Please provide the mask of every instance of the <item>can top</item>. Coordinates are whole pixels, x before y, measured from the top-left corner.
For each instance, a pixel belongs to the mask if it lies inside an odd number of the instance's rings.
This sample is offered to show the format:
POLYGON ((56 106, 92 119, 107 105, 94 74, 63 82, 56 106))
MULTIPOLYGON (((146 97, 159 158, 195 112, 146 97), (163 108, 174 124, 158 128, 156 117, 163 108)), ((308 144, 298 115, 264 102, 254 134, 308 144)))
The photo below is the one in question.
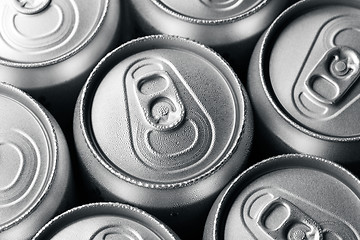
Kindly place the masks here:
POLYGON ((175 36, 156 35, 130 41, 114 51, 99 63, 86 83, 80 101, 80 118, 87 144, 102 165, 121 179, 144 187, 155 188, 173 188, 191 184, 214 173, 232 156, 241 140, 248 109, 244 102, 244 90, 238 79, 229 66, 217 54, 201 44, 175 36))
POLYGON ((152 216, 141 210, 132 206, 118 203, 93 203, 74 208, 56 217, 47 224, 35 235, 34 240, 48 239, 55 240, 69 239, 88 240, 119 239, 131 239, 138 240, 142 239, 157 240, 167 239, 175 240, 180 238, 176 234, 161 222, 152 216))
POLYGON ((294 240, 307 239, 343 239, 354 240, 359 239, 360 233, 360 181, 340 166, 326 160, 311 156, 295 154, 278 156, 259 163, 246 171, 232 182, 224 191, 225 195, 221 196, 222 201, 219 208, 223 210, 216 221, 219 225, 221 220, 225 222, 223 231, 224 239, 290 239, 294 240))
POLYGON ((191 1, 191 4, 187 4, 181 1, 173 0, 151 0, 152 2, 165 11, 186 21, 192 22, 196 22, 204 24, 212 24, 226 22, 236 21, 246 17, 258 11, 264 7, 270 0, 229 0, 225 1, 221 0, 209 0, 191 1))
POLYGON ((86 46, 96 34, 103 22, 108 8, 108 0, 96 0, 89 4, 87 0, 5 0, 0 2, 0 64, 21 67, 29 67, 49 65, 62 61, 74 55, 86 46))
POLYGON ((269 89, 268 95, 274 95, 276 99, 272 104, 280 106, 278 110, 286 115, 289 121, 316 134, 339 140, 360 138, 360 123, 357 119, 360 113, 360 85, 359 81, 360 73, 360 48, 358 42, 360 38, 360 3, 352 1, 332 1, 303 1, 294 5, 282 14, 269 29, 265 38, 263 51, 265 57, 262 61, 265 81, 263 84, 269 89))
POLYGON ((54 129, 48 117, 42 109, 36 102, 23 92, 9 85, 0 83, 0 111, 3 115, 0 119, 0 160, 1 164, 0 173, 0 232, 5 231, 18 223, 35 209, 45 196, 53 181, 55 169, 57 165, 57 156, 58 152, 57 141, 54 129))

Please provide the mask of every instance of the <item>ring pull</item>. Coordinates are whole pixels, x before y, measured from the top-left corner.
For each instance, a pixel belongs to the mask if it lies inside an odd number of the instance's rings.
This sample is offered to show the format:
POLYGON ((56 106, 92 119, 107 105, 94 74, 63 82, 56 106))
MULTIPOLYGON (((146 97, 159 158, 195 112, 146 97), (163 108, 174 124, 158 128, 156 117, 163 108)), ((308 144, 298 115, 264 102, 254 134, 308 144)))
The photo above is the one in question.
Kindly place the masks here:
POLYGON ((320 103, 328 105, 333 105, 340 101, 357 80, 360 74, 360 56, 356 51, 348 47, 335 47, 330 49, 317 64, 305 81, 305 86, 310 96, 320 103))
POLYGON ((185 108, 183 103, 180 98, 174 82, 177 79, 171 79, 177 76, 170 75, 170 71, 166 63, 158 59, 142 59, 132 66, 129 72, 133 80, 133 85, 135 89, 135 93, 143 114, 147 122, 158 131, 167 131, 176 128, 184 120, 185 114, 185 108))
POLYGON ((274 240, 278 239, 299 240, 322 240, 323 238, 321 226, 298 208, 290 202, 280 197, 275 199, 270 202, 263 208, 258 216, 257 223, 260 229, 261 229, 269 236, 274 240))

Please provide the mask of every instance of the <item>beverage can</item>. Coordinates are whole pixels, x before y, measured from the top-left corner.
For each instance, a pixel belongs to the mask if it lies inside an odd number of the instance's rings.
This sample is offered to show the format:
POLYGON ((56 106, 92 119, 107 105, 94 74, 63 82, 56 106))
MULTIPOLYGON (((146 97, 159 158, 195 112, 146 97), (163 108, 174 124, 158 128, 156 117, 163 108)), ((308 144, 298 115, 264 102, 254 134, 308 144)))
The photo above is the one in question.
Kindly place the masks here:
POLYGON ((176 35, 192 39, 200 42, 213 48, 224 56, 226 60, 230 62, 234 69, 241 76, 246 72, 250 56, 254 46, 261 34, 282 11, 290 4, 290 0, 230 0, 226 1, 220 0, 179 1, 173 0, 150 0, 142 1, 132 0, 130 2, 135 15, 134 20, 140 30, 143 34, 169 34, 176 35))
POLYGON ((0 125, 0 239, 17 240, 30 239, 44 224, 61 211, 73 204, 69 154, 66 141, 60 128, 53 117, 33 99, 22 91, 5 83, 0 83, 0 110, 1 114, 0 125))
POLYGON ((339 239, 355 240, 360 238, 360 182, 356 177, 346 170, 333 162, 309 155, 295 154, 277 156, 263 161, 251 167, 236 178, 225 188, 214 203, 207 220, 203 239, 209 240, 222 239, 226 240, 237 239, 258 239, 264 240, 287 239, 293 240, 308 239, 339 239))
POLYGON ((65 122, 71 127, 73 112, 77 96, 88 75, 97 62, 109 51, 119 43, 120 31, 123 31, 122 5, 120 0, 95 0, 90 3, 86 0, 6 0, 0 2, 0 74, 3 80, 27 92, 37 100, 51 112, 60 123, 65 122))
POLYGON ((136 240, 148 239, 149 240, 158 240, 162 239, 171 240, 179 240, 180 238, 170 229, 164 224, 151 215, 135 207, 124 204, 108 202, 102 202, 100 203, 93 203, 79 206, 67 211, 48 222, 36 235, 33 240, 70 240, 74 239, 83 240, 127 239, 136 240))
POLYGON ((248 90, 255 110, 259 125, 259 133, 269 146, 279 152, 297 152, 317 155, 347 165, 359 164, 358 155, 360 151, 360 124, 357 120, 360 107, 360 86, 358 82, 360 74, 360 48, 358 44, 360 25, 360 4, 356 1, 308 1, 304 0, 297 3, 284 12, 271 26, 259 42, 253 56, 249 72, 248 90))
POLYGON ((123 45, 106 56, 96 67, 86 82, 77 102, 74 120, 74 135, 76 147, 87 179, 92 182, 93 191, 101 195, 101 199, 109 201, 125 201, 141 208, 158 217, 175 230, 189 231, 188 228, 201 229, 199 219, 205 218, 214 198, 226 184, 242 170, 248 154, 252 138, 252 113, 248 98, 241 83, 227 63, 217 54, 203 45, 180 37, 161 35, 155 35, 133 40, 123 45))

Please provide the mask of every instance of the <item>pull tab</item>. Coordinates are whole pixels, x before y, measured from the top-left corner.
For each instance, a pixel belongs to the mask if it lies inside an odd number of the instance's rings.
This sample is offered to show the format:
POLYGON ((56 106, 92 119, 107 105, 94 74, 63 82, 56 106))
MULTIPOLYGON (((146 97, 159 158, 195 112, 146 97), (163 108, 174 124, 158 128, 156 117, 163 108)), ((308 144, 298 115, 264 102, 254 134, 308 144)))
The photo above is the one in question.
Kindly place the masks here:
POLYGON ((29 15, 34 14, 36 14, 42 11, 50 4, 51 0, 10 0, 12 1, 15 8, 21 13, 29 15))
POLYGON ((322 231, 320 225, 313 220, 307 215, 294 205, 288 201, 280 197, 275 199, 270 202, 263 208, 258 216, 257 223, 259 227, 273 239, 306 240, 322 240, 323 238, 322 231))
POLYGON ((133 80, 136 96, 141 107, 144 116, 147 122, 154 128, 159 131, 167 131, 175 128, 183 121, 185 114, 185 109, 175 86, 174 81, 170 76, 167 69, 169 67, 165 62, 158 59, 149 58, 151 59, 143 59, 137 62, 130 68, 129 72, 133 80))
POLYGON ((360 57, 358 53, 349 47, 334 47, 328 51, 318 63, 304 82, 306 88, 310 96, 320 103, 330 105, 335 104, 342 99, 342 98, 351 87, 357 80, 360 74, 360 57))
MULTIPOLYGON (((340 113, 352 114, 346 111, 359 99, 359 85, 357 81, 359 77, 360 45, 353 39, 357 39, 360 35, 360 24, 357 17, 349 15, 350 16, 339 16, 324 23, 318 31, 310 49, 303 62, 292 90, 292 97, 295 109, 294 113, 301 115, 298 120, 305 123, 312 128, 323 131, 329 129, 328 125, 334 126, 344 115, 340 116, 340 113), (313 122, 309 120, 327 120, 321 126, 315 121, 313 122)), ((345 128, 340 129, 333 132, 345 133, 345 128)))

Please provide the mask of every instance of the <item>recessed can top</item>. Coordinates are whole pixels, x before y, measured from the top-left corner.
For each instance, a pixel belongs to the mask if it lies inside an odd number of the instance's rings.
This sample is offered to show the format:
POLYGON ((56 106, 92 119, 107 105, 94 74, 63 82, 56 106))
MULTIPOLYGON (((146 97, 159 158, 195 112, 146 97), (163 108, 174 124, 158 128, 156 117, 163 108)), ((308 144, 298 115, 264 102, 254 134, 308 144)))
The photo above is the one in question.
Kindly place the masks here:
POLYGON ((46 193, 52 183, 56 166, 57 148, 56 138, 49 120, 40 107, 29 96, 17 89, 8 85, 0 84, 0 111, 3 115, 0 119, 0 161, 1 165, 0 172, 0 232, 12 226, 28 215, 39 203, 46 193))
POLYGON ((123 179, 144 186, 161 187, 171 187, 185 185, 205 177, 214 172, 232 156, 241 137, 247 112, 244 103, 244 91, 238 79, 229 66, 214 52, 202 45, 182 38, 158 35, 137 39, 126 44, 114 51, 99 64, 88 80, 82 100, 82 119, 89 129, 85 134, 90 134, 92 148, 99 154, 99 161, 111 171, 123 179))
POLYGON ((75 54, 85 46, 95 35, 102 23, 106 14, 108 5, 108 0, 95 0, 90 3, 84 0, 5 0, 0 2, 0 64, 20 66, 26 66, 26 64, 33 66, 37 65, 45 65, 58 62, 67 58, 75 54))
MULTIPOLYGON (((355 240, 360 238, 360 183, 353 175, 337 165, 326 160, 310 156, 293 154, 278 156, 259 163, 246 171, 232 182, 223 192, 218 199, 222 200, 220 205, 216 205, 216 218, 217 229, 216 234, 225 234, 212 239, 224 239, 228 240, 239 239, 266 239, 270 240, 281 239, 299 240, 304 239, 342 239, 355 240)), ((214 210, 210 213, 214 217, 214 210)))
POLYGON ((253 12, 257 9, 261 8, 267 4, 268 0, 224 0, 203 0, 191 1, 191 4, 189 1, 165 0, 150 0, 167 11, 182 18, 187 18, 192 21, 202 20, 206 22, 206 20, 213 21, 220 21, 229 20, 233 18, 240 17, 245 17, 253 12))
POLYGON ((267 46, 270 51, 267 59, 269 67, 267 84, 277 99, 279 104, 289 117, 305 128, 319 134, 331 137, 342 138, 360 137, 360 123, 357 119, 360 113, 360 47, 358 43, 360 39, 360 4, 352 1, 313 1, 304 1, 290 9, 278 19, 275 25, 269 32, 267 46))
POLYGON ((168 227, 147 213, 137 208, 128 205, 116 203, 94 203, 74 208, 60 215, 49 222, 33 239, 40 240, 44 239, 49 240, 60 240, 67 239, 90 240, 121 239, 129 239, 140 240, 142 239, 157 240, 167 239, 172 240, 180 239, 168 227))

